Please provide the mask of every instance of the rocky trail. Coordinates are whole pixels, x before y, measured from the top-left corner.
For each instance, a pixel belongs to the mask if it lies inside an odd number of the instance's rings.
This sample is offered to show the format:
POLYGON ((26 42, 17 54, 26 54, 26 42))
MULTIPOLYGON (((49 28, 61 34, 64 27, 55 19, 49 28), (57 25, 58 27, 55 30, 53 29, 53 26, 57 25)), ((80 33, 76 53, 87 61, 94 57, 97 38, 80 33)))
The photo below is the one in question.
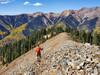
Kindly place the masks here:
POLYGON ((15 60, 10 64, 6 67, 5 65, 0 71, 0 75, 100 75, 100 48, 97 46, 86 44, 78 43, 71 40, 67 33, 62 33, 48 40, 42 44, 41 43, 41 47, 43 47, 41 63, 37 63, 36 61, 36 57, 33 49, 28 52, 15 60))

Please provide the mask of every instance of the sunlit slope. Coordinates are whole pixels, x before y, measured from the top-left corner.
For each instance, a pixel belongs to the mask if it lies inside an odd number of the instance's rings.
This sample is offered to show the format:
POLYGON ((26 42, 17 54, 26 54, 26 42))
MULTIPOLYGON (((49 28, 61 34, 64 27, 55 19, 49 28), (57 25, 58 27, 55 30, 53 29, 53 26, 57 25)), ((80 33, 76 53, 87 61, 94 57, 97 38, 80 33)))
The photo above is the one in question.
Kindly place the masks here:
POLYGON ((100 34, 100 27, 96 27, 94 30, 95 33, 100 34))
POLYGON ((25 31, 26 25, 27 24, 23 24, 19 26, 20 27, 14 28, 11 30, 10 29, 10 34, 7 36, 2 40, 0 42, 10 40, 19 40, 23 38, 25 38, 25 37, 22 32, 23 32, 24 29, 25 31))

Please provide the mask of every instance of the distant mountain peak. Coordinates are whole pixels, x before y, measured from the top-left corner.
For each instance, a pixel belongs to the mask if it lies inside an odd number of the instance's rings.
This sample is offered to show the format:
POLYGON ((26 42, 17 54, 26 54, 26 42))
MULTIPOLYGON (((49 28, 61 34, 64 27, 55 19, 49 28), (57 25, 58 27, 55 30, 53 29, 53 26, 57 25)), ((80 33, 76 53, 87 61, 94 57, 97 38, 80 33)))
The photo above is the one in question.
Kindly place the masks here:
POLYGON ((41 16, 45 14, 41 12, 35 12, 37 13, 33 13, 34 17, 41 16))

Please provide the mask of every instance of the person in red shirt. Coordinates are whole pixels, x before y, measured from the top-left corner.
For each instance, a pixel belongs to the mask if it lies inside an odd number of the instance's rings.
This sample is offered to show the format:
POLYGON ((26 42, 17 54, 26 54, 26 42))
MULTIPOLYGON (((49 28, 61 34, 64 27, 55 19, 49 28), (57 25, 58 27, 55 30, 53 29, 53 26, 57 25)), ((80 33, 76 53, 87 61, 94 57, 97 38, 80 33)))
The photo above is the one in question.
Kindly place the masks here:
POLYGON ((41 60, 40 61, 41 57, 41 51, 44 49, 42 48, 38 45, 37 46, 35 49, 36 54, 37 58, 37 61, 40 62, 41 60))

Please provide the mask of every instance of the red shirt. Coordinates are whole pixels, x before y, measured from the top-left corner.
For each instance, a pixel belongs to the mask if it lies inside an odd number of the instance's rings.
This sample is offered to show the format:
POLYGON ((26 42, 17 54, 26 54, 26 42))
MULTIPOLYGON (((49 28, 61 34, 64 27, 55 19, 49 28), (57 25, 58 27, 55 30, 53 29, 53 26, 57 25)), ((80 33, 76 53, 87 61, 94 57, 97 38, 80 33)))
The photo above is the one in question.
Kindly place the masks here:
POLYGON ((38 47, 35 49, 37 55, 40 54, 41 54, 41 52, 42 48, 38 47))

